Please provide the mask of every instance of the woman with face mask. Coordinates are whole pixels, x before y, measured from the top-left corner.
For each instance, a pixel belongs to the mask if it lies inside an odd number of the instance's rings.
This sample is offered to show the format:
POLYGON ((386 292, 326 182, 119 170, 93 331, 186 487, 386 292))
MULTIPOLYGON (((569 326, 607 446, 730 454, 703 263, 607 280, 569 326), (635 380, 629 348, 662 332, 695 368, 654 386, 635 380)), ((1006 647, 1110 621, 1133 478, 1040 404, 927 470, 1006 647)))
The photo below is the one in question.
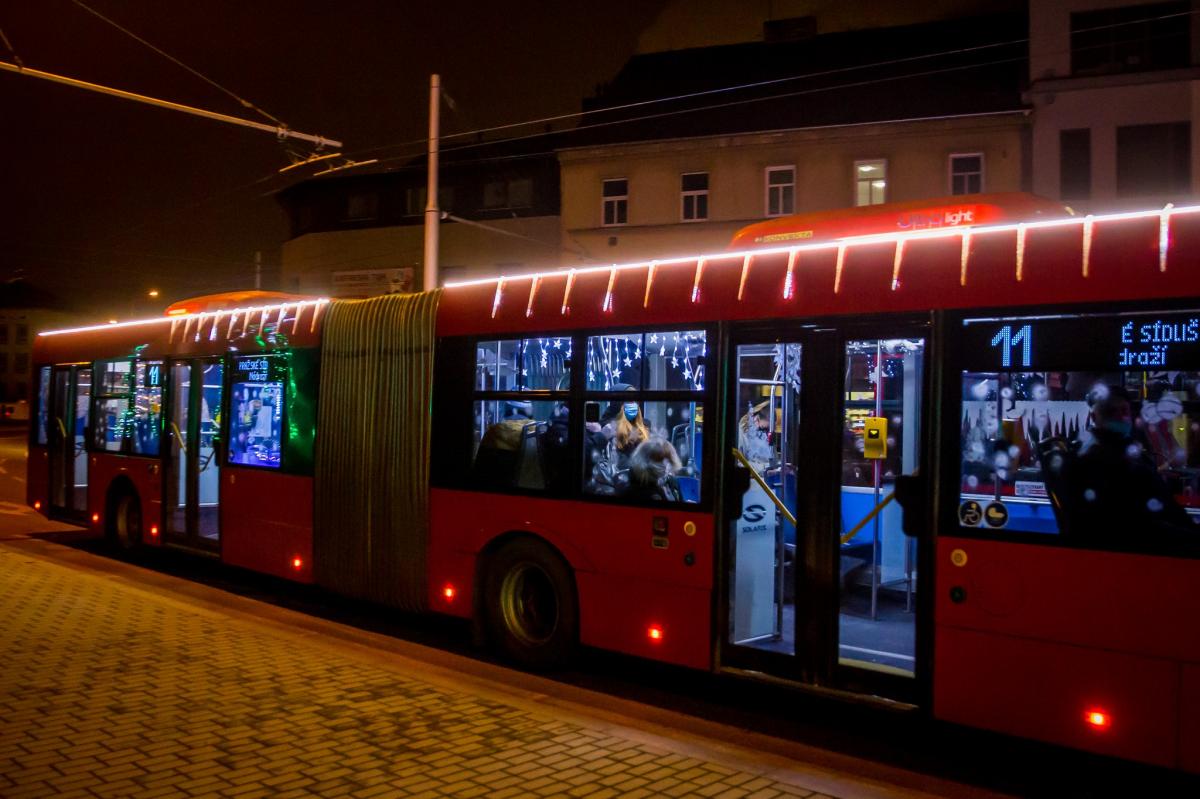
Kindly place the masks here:
POLYGON ((617 420, 615 440, 616 450, 624 457, 629 457, 640 443, 650 438, 650 432, 643 419, 639 404, 633 401, 625 401, 622 406, 622 411, 617 420))

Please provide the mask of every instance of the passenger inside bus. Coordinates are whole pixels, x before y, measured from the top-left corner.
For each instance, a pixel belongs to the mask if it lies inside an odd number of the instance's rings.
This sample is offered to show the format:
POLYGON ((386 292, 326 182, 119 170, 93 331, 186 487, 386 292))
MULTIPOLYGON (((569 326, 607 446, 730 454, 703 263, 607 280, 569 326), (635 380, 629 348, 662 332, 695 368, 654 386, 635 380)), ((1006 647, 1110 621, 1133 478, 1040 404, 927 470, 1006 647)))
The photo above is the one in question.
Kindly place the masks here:
POLYGON ((1093 425, 1091 437, 1077 452, 1064 458, 1060 479, 1050 481, 1060 496, 1064 531, 1069 538, 1092 544, 1139 547, 1139 541, 1120 540, 1132 534, 1151 535, 1158 544, 1170 539, 1193 544, 1200 543, 1200 532, 1182 506, 1178 504, 1144 445, 1133 437, 1133 413, 1130 401, 1121 389, 1114 388, 1096 401, 1090 411, 1093 425))
POLYGON ((683 501, 683 496, 676 476, 683 468, 678 454, 671 443, 662 438, 656 436, 648 438, 637 445, 630 457, 630 478, 627 496, 638 499, 674 502, 683 501))

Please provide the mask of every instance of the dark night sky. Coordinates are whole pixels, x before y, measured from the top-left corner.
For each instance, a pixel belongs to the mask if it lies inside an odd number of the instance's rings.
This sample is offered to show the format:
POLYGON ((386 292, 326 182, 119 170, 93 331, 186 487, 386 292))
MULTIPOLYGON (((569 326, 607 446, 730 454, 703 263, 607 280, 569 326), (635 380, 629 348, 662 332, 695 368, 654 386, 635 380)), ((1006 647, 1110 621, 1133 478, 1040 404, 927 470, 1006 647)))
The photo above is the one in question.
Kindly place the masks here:
MULTIPOLYGON (((88 5, 296 129, 344 141, 346 154, 420 138, 426 129, 428 75, 437 71, 457 110, 443 110, 443 133, 578 111, 580 99, 614 74, 636 46, 637 36, 665 4, 661 1, 615 0, 601 5, 548 2, 483 3, 352 0, 343 3, 248 0, 87 0, 88 5)), ((286 185, 286 178, 265 179, 288 162, 274 136, 4 72, 0 74, 0 280, 23 274, 41 286, 78 298, 81 308, 126 317, 162 308, 138 303, 150 287, 160 288, 165 299, 248 285, 256 248, 273 265, 286 234, 285 220, 269 193, 286 185)), ((235 101, 66 0, 0 5, 0 26, 26 66, 261 121, 235 101)), ((420 147, 361 156, 416 152, 420 147)))

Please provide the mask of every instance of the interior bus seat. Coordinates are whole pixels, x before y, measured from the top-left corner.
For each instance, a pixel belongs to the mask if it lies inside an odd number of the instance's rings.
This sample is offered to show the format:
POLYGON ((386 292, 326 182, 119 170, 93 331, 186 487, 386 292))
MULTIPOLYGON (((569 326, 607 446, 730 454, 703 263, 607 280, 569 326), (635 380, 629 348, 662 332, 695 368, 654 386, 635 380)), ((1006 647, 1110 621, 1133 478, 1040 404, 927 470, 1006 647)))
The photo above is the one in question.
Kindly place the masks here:
POLYGON ((516 485, 522 488, 540 489, 545 487, 545 475, 542 467, 541 444, 546 428, 546 423, 529 421, 523 427, 519 446, 517 452, 517 462, 515 467, 516 485))

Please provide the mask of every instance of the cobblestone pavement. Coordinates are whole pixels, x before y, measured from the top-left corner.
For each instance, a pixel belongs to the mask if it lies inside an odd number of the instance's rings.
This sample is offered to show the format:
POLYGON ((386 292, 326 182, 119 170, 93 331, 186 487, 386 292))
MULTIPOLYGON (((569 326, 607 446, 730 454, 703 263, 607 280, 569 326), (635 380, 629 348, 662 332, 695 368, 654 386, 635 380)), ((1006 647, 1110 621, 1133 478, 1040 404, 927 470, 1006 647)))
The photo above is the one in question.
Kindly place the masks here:
POLYGON ((730 744, 714 746, 572 712, 526 688, 487 687, 479 679, 447 677, 451 670, 313 631, 325 621, 290 627, 287 611, 43 541, 0 542, 0 797, 140 796, 287 796, 622 797, 661 796, 749 797, 823 796, 814 790, 845 784, 850 796, 920 795, 798 764, 730 744), (206 591, 224 599, 200 601, 206 591))

